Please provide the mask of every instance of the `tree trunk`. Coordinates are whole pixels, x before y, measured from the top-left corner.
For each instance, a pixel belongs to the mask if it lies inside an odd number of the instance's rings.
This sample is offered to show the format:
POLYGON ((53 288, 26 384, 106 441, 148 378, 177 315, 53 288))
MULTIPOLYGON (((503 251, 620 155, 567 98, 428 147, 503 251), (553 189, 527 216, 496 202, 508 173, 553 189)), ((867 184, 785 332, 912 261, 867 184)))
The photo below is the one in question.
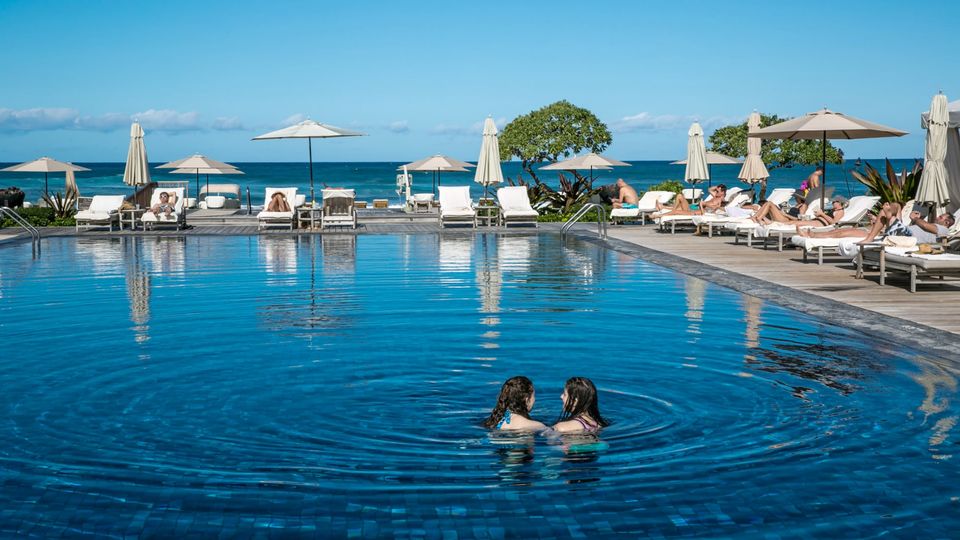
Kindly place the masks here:
POLYGON ((522 160, 522 169, 529 174, 536 184, 540 183, 539 179, 534 171, 532 167, 532 162, 527 160, 522 160))

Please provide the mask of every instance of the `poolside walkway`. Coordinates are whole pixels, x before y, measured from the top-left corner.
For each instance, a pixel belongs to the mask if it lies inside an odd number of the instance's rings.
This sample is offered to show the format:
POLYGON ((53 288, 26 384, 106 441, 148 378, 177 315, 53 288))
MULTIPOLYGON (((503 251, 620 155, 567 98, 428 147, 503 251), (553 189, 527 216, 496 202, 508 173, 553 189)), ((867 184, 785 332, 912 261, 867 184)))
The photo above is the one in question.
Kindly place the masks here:
POLYGON ((801 250, 789 249, 779 252, 773 247, 768 250, 758 247, 748 247, 742 243, 736 246, 731 236, 716 237, 697 236, 685 231, 673 235, 659 232, 656 226, 624 225, 609 228, 609 237, 615 241, 625 242, 684 260, 691 265, 706 265, 724 273, 733 273, 764 281, 780 287, 793 289, 890 317, 894 317, 960 335, 960 280, 926 281, 919 285, 917 293, 910 293, 906 286, 904 274, 888 276, 887 285, 879 286, 879 273, 867 271, 865 279, 855 279, 855 269, 848 258, 825 256, 823 265, 817 266, 815 257, 805 264, 801 250))

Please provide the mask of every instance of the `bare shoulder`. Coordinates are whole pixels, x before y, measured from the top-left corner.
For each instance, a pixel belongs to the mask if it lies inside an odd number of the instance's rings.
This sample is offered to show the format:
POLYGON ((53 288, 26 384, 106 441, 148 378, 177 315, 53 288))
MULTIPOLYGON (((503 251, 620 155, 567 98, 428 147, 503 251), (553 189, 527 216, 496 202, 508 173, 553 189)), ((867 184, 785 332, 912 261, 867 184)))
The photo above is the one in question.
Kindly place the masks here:
POLYGON ((583 431, 583 427, 580 423, 575 420, 566 420, 568 421, 559 422, 555 425, 553 427, 554 430, 561 433, 566 433, 583 431))
POLYGON ((533 420, 517 415, 513 415, 509 423, 504 425, 501 429, 523 431, 537 431, 546 429, 546 426, 541 422, 533 420))

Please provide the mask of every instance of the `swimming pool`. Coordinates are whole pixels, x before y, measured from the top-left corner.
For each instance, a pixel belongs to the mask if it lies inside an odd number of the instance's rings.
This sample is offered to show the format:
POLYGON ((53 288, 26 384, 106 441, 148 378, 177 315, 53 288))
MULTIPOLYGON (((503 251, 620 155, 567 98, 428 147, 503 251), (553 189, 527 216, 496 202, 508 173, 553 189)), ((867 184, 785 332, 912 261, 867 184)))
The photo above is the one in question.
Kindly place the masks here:
POLYGON ((284 536, 579 537, 620 533, 675 536, 951 536, 958 526, 956 365, 634 259, 603 247, 547 235, 451 233, 443 234, 46 239, 42 258, 32 262, 29 243, 0 247, 0 411, 0 533, 4 535, 284 536), (571 375, 591 376, 600 389, 601 411, 615 422, 596 439, 491 436, 477 425, 491 408, 502 380, 519 373, 531 377, 539 393, 533 416, 551 422, 558 415, 562 382, 571 375))

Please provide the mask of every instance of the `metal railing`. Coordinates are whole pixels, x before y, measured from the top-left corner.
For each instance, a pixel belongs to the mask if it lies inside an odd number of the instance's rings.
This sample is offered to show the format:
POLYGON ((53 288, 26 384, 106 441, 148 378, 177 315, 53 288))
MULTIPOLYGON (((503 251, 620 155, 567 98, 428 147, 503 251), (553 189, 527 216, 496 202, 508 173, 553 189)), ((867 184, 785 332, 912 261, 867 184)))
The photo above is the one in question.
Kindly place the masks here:
POLYGON ((607 214, 604 206, 597 203, 588 203, 581 207, 561 228, 561 234, 565 234, 573 225, 581 219, 591 210, 596 209, 598 220, 597 219, 598 235, 601 238, 607 238, 607 214))
POLYGON ((39 230, 30 223, 12 208, 6 207, 0 207, 0 215, 8 217, 28 232, 31 236, 32 243, 33 257, 36 258, 40 255, 40 240, 41 236, 39 230))

